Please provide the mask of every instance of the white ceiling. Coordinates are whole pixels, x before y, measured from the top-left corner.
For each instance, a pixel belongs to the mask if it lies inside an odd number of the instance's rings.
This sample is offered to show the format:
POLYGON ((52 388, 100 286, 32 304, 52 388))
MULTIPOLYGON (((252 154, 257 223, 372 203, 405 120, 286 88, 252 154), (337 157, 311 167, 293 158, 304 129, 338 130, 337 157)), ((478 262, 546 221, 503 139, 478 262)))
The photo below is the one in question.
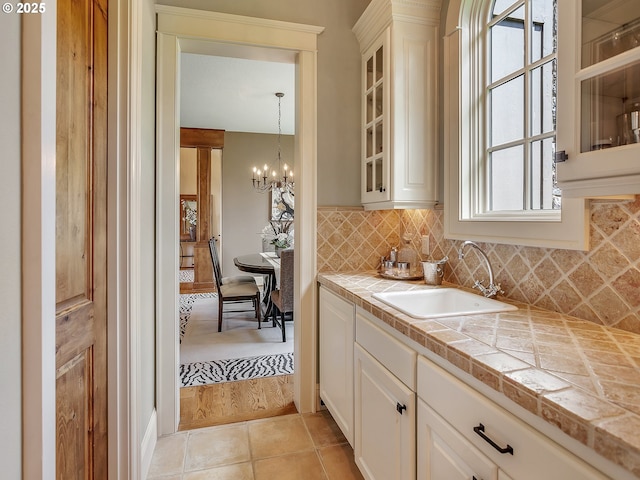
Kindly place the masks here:
POLYGON ((260 133, 278 133, 278 99, 274 94, 279 91, 286 95, 281 99, 282 113, 281 125, 283 134, 294 134, 295 88, 295 64, 207 55, 182 53, 180 69, 180 114, 182 127, 222 129, 226 131, 260 133))

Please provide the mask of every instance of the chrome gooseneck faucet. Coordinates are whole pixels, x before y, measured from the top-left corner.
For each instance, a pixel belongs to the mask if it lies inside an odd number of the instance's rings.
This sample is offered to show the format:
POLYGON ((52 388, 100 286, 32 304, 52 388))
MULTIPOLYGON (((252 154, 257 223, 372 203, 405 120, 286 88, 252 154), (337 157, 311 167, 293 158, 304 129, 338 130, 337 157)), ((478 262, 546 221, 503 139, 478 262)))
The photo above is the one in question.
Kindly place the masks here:
POLYGON ((500 284, 494 284, 494 279, 492 267, 487 256, 479 246, 479 245, 472 241, 465 241, 458 251, 458 256, 460 260, 464 260, 464 253, 463 251, 466 246, 470 246, 478 250, 486 265, 489 275, 489 286, 485 287, 482 280, 475 280, 474 288, 478 288, 483 295, 488 298, 495 296, 498 293, 504 293, 501 289, 500 284))

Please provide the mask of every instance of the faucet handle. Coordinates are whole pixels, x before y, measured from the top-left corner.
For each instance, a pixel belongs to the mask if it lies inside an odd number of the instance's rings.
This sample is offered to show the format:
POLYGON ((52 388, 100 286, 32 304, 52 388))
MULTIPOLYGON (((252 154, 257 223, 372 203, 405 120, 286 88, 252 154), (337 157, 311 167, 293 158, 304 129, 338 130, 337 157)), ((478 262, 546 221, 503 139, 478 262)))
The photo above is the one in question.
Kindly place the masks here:
POLYGON ((496 284, 491 284, 487 290, 487 293, 484 294, 488 297, 492 297, 497 295, 498 294, 502 294, 506 293, 501 289, 501 287, 500 283, 496 284))

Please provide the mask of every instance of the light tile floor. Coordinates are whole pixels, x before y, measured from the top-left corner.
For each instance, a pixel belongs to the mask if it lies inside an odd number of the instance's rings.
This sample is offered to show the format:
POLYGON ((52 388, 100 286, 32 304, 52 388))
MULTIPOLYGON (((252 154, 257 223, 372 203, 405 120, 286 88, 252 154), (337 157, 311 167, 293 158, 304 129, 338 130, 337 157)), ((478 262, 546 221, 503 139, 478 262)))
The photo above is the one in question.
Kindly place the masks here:
POLYGON ((358 480, 363 478, 354 462, 352 449, 329 413, 324 411, 314 414, 295 414, 181 432, 158 439, 147 480, 274 480, 320 480, 358 480))

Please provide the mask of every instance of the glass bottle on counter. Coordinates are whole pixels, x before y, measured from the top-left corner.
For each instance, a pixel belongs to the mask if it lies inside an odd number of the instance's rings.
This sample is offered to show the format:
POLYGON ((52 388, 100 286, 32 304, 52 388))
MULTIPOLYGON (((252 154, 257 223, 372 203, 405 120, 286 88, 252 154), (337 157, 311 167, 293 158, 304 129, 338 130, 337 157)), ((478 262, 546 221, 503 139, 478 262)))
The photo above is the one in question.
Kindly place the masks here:
POLYGON ((417 275, 420 264, 418 255, 412 244, 412 238, 410 234, 406 233, 403 236, 402 243, 398 251, 397 258, 398 269, 397 267, 398 276, 403 276, 407 277, 417 275))

